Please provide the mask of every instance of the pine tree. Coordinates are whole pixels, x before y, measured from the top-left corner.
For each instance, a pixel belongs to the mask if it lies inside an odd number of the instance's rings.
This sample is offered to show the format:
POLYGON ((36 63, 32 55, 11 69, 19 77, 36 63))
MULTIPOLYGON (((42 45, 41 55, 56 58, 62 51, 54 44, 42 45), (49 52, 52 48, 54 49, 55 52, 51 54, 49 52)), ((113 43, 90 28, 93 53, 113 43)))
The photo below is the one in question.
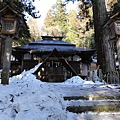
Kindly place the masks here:
POLYGON ((80 33, 79 38, 80 40, 78 41, 82 40, 81 41, 79 44, 80 47, 89 48, 95 48, 95 43, 94 39, 93 35, 94 36, 93 17, 92 7, 90 2, 87 2, 83 0, 81 0, 78 4, 78 6, 79 10, 77 14, 77 18, 79 19, 79 25, 80 23, 79 30, 80 33))
POLYGON ((67 17, 66 8, 64 4, 63 5, 62 0, 57 0, 56 5, 55 3, 49 11, 46 18, 45 17, 45 22, 44 22, 46 30, 47 35, 54 35, 52 36, 57 35, 57 36, 60 35, 65 36, 67 31, 67 27, 66 25, 67 21, 67 17))
POLYGON ((76 44, 78 46, 83 42, 79 40, 82 40, 80 39, 81 35, 80 30, 81 26, 80 21, 77 17, 77 12, 74 10, 69 10, 68 16, 68 20, 67 25, 67 27, 68 25, 67 30, 68 28, 65 40, 72 43, 76 44))
POLYGON ((111 14, 115 14, 115 13, 120 11, 120 0, 116 0, 115 4, 113 4, 112 9, 112 10, 111 14))

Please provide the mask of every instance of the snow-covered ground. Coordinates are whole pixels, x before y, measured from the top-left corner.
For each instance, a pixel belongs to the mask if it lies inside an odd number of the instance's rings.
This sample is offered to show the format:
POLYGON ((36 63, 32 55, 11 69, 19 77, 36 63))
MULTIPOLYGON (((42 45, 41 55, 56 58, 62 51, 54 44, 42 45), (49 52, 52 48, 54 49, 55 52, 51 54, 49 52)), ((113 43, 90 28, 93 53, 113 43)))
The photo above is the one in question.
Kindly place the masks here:
MULTIPOLYGON (((104 83, 106 82, 100 82, 99 83, 97 75, 96 77, 95 75, 96 81, 95 83, 90 80, 88 81, 84 80, 78 76, 75 76, 62 83, 51 83, 43 82, 39 80, 37 80, 35 76, 32 74, 34 71, 40 64, 31 69, 32 70, 22 72, 20 75, 14 76, 10 78, 10 82, 9 85, 4 85, 0 84, 0 120, 97 120, 120 120, 120 111, 113 113, 108 113, 104 112, 100 113, 93 113, 91 112, 79 114, 73 113, 66 110, 67 104, 71 104, 77 101, 74 101, 70 102, 63 99, 64 96, 90 96, 90 97, 94 95, 100 96, 109 95, 107 96, 114 95, 120 95, 120 85, 109 85, 104 83)), ((83 105, 83 101, 78 100, 77 102, 79 102, 77 104, 83 105)), ((90 102, 86 101, 86 105, 92 104, 90 102)), ((101 104, 99 103, 97 103, 98 101, 95 103, 97 104, 101 104)), ((103 104, 105 102, 100 103, 103 104)), ((116 101, 119 102, 120 104, 120 101, 116 101)))

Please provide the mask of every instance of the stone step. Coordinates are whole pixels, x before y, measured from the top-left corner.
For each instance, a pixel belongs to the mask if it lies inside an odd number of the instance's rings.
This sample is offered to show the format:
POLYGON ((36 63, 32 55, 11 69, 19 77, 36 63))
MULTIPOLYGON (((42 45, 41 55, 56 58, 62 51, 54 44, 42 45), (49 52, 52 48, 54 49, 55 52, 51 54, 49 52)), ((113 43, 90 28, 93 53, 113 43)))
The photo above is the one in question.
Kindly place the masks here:
POLYGON ((66 108, 67 110, 74 113, 90 112, 120 112, 120 96, 66 96, 64 97, 66 108))
POLYGON ((102 112, 119 112, 120 114, 120 104, 116 105, 118 104, 114 105, 107 105, 93 106, 68 106, 66 109, 67 111, 75 113, 82 113, 95 112, 99 113, 102 112))
POLYGON ((73 100, 69 101, 66 101, 66 106, 99 106, 112 105, 119 105, 120 104, 120 100, 73 100))
POLYGON ((64 100, 120 100, 120 95, 116 96, 96 96, 90 95, 92 96, 64 96, 64 100))

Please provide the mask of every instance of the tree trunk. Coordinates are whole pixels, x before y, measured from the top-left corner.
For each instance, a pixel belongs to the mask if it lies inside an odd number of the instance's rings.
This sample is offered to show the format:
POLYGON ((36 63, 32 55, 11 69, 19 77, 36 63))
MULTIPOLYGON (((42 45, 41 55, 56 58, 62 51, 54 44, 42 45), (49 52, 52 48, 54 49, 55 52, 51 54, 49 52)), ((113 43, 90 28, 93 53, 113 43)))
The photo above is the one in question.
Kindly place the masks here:
POLYGON ((104 29, 103 27, 105 23, 106 23, 108 19, 106 7, 105 2, 105 0, 92 0, 93 4, 93 12, 94 22, 95 34, 95 38, 97 53, 97 64, 101 66, 100 67, 104 73, 108 72, 108 70, 111 71, 109 70, 114 70, 115 68, 115 66, 113 65, 111 65, 111 61, 113 61, 113 58, 110 46, 108 42, 109 38, 109 33, 107 29, 106 28, 104 29))
POLYGON ((117 46, 117 53, 119 65, 119 75, 120 73, 120 38, 119 36, 116 44, 117 46))
MULTIPOLYGON (((112 53, 113 53, 108 40, 109 40, 109 32, 107 28, 103 28, 104 24, 107 22, 108 18, 105 2, 105 0, 92 0, 93 4, 93 12, 94 24, 95 34, 95 38, 97 53, 97 64, 101 66, 100 67, 102 70, 103 74, 106 73, 110 72, 111 71, 115 71, 114 57, 112 53)), ((113 78, 109 78, 109 81, 113 80, 111 79, 113 78)))
POLYGON ((9 77, 10 67, 11 59, 12 45, 12 38, 9 36, 8 35, 5 41, 4 53, 3 58, 3 64, 2 77, 1 83, 5 85, 8 84, 9 84, 9 77))
POLYGON ((106 72, 111 72, 116 70, 115 62, 114 49, 112 49, 112 47, 109 41, 110 37, 109 39, 109 32, 108 28, 104 28, 103 31, 103 57, 104 61, 103 59, 104 62, 103 67, 103 71, 106 72))
POLYGON ((97 60, 98 66, 99 64, 102 69, 103 67, 103 59, 102 61, 103 57, 103 24, 104 26, 106 19, 107 21, 107 13, 105 4, 105 0, 92 0, 93 4, 93 11, 94 25, 95 34, 95 38, 97 53, 97 58, 98 58, 97 60))

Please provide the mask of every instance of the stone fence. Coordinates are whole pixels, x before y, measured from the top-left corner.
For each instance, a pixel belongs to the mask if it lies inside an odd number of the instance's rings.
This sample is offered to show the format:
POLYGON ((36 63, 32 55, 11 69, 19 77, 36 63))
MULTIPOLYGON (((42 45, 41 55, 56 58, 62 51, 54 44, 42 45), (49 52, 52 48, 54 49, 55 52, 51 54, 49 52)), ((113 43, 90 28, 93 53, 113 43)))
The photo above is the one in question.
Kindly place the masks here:
POLYGON ((106 83, 111 84, 120 84, 120 77, 118 71, 110 71, 105 74, 103 74, 101 69, 96 69, 98 70, 88 71, 88 78, 92 78, 92 81, 95 82, 96 80, 100 81, 100 82, 104 80, 106 83))

